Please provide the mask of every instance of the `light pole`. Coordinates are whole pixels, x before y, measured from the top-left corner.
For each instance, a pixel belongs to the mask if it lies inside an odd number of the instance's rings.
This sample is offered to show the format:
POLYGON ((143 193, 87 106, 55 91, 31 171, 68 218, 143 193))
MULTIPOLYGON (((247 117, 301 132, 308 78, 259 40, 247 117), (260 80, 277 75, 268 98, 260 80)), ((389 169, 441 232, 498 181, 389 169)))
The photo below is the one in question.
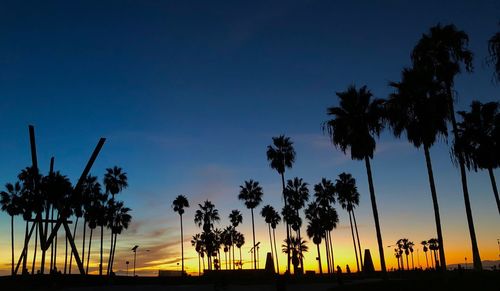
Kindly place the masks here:
POLYGON ((128 278, 128 271, 129 261, 126 261, 126 275, 128 278))
POLYGON ((134 253, 134 258, 133 271, 133 275, 135 278, 136 264, 136 258, 137 250, 139 246, 137 245, 135 245, 132 249, 132 250, 134 253))

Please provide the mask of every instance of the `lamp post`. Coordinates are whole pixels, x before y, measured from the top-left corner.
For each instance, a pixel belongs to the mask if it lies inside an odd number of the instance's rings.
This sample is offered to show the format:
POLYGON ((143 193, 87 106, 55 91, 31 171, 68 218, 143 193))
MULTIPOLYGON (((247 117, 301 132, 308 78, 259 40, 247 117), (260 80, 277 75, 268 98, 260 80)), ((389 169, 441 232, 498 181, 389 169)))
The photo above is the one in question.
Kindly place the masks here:
POLYGON ((137 250, 139 246, 137 245, 135 245, 132 249, 132 250, 134 253, 134 258, 133 271, 133 275, 135 278, 136 264, 136 258, 137 250))
POLYGON ((128 271, 129 261, 126 261, 126 275, 128 278, 128 271))

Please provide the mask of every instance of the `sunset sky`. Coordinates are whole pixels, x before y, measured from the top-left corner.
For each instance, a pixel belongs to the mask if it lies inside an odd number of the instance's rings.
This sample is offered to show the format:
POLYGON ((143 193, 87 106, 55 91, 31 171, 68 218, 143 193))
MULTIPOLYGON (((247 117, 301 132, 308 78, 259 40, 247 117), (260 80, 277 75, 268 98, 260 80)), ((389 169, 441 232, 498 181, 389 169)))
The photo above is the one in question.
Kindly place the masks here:
MULTIPOLYGON (((92 170, 101 180, 107 167, 119 165, 128 173, 130 187, 117 196, 132 208, 133 223, 118 239, 115 266, 116 272, 124 272, 126 260, 133 261, 132 246, 139 245, 137 268, 140 275, 156 275, 159 269, 180 269, 179 217, 171 208, 172 201, 179 194, 187 195, 191 205, 184 215, 186 271, 193 274, 198 272, 198 258, 190 243, 191 236, 201 231, 192 221, 197 205, 207 199, 215 204, 221 215, 220 229, 229 225, 228 215, 232 209, 240 209, 244 216, 239 230, 245 234, 246 242, 242 249, 244 268, 250 268, 251 228, 250 212, 237 197, 239 186, 247 179, 259 180, 264 190, 262 206, 269 204, 282 209, 281 182, 277 173, 269 167, 265 154, 272 137, 282 134, 292 137, 297 155, 296 162, 285 178, 301 177, 312 186, 325 177, 333 180, 342 172, 350 172, 356 179, 361 198, 356 212, 362 248, 370 249, 376 268, 380 267, 375 232, 364 163, 355 161, 336 150, 322 132, 321 125, 327 118, 326 107, 339 105, 335 93, 352 84, 368 86, 376 97, 385 98, 391 91, 387 84, 400 79, 401 68, 410 65, 410 52, 423 33, 437 23, 452 23, 469 34, 471 48, 475 55, 473 74, 462 74, 456 80, 457 110, 466 110, 473 98, 483 102, 500 100, 500 85, 492 83, 492 68, 486 65, 487 41, 500 27, 500 1, 341 1, 216 1, 0 1, 0 184, 14 182, 19 171, 30 164, 28 125, 35 125, 41 172, 48 173, 50 156, 55 156, 55 166, 75 183, 99 138, 106 137, 106 142, 92 170)), ((407 237, 416 243, 436 236, 433 210, 423 151, 415 149, 404 139, 397 140, 386 130, 379 139, 372 166, 384 246, 393 245, 398 238, 407 237)), ((473 261, 458 168, 451 163, 448 143, 441 139, 431 150, 440 207, 447 264, 473 261)), ((487 172, 477 172, 468 175, 472 207, 481 259, 499 260, 500 221, 487 172)), ((336 264, 356 270, 347 212, 336 206, 341 220, 333 235, 336 264)), ((10 273, 10 217, 0 213, 0 275, 10 273)), ((269 250, 267 228, 261 216, 256 215, 257 241, 261 242, 260 258, 269 250)), ((309 252, 305 254, 306 270, 317 270, 315 246, 309 242, 309 252)), ((16 217, 16 254, 20 254, 24 232, 23 219, 16 217)), ((99 240, 94 233, 91 271, 97 270, 99 240)), ((397 267, 392 248, 385 248, 388 267, 397 267)), ((276 230, 281 242, 286 235, 282 223, 276 230)), ((419 244, 419 263, 425 267, 425 258, 419 244)), ((64 246, 59 246, 59 262, 63 262, 64 246)), ((286 258, 280 255, 281 271, 285 270, 286 258)), ((109 235, 106 231, 104 248, 109 249, 109 235)), ((500 181, 500 170, 494 173, 500 181)))

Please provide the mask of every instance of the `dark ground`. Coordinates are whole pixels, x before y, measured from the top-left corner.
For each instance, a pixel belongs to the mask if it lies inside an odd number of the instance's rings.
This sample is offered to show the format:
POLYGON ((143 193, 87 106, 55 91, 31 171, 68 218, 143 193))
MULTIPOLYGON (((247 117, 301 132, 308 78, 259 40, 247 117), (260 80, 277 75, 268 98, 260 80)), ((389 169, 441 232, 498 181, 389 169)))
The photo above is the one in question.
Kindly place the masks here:
POLYGON ((321 276, 308 275, 298 278, 294 277, 286 278, 282 275, 278 278, 261 274, 238 276, 233 273, 228 276, 220 275, 208 277, 187 277, 183 278, 167 277, 106 277, 73 275, 0 277, 0 290, 72 290, 76 291, 97 290, 138 290, 142 291, 173 290, 189 291, 194 290, 252 290, 265 291, 270 290, 289 291, 302 290, 311 291, 344 290, 388 290, 392 291, 401 290, 417 291, 449 290, 458 291, 462 290, 473 291, 493 290, 500 291, 500 272, 485 271, 480 273, 474 272, 464 272, 450 271, 444 274, 429 272, 413 272, 389 273, 389 280, 383 280, 376 274, 372 276, 360 276, 356 274, 350 276, 342 275, 339 281, 338 276, 321 276))

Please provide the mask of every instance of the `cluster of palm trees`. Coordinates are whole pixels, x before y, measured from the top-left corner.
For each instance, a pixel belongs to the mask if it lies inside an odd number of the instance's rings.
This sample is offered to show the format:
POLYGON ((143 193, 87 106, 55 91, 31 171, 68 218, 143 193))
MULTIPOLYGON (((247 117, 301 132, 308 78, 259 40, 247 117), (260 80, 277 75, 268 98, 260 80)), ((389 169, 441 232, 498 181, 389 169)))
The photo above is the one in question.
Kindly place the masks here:
MULTIPOLYGON (((127 187, 127 176, 120 167, 107 168, 104 176, 103 183, 105 187, 104 192, 96 176, 89 175, 84 179, 78 192, 67 177, 58 171, 52 171, 53 166, 47 175, 40 174, 37 169, 30 167, 23 169, 18 176, 18 180, 14 183, 6 183, 4 191, 0 192, 0 201, 1 209, 11 217, 11 269, 12 275, 16 274, 14 240, 14 223, 15 217, 21 215, 25 223, 25 233, 24 246, 20 256, 22 260, 22 274, 28 274, 28 255, 31 232, 35 229, 35 237, 31 270, 32 274, 39 273, 43 274, 46 266, 46 249, 42 248, 39 270, 36 266, 39 234, 38 229, 53 231, 56 220, 67 220, 74 217, 74 227, 71 235, 73 242, 76 235, 79 219, 83 217, 83 230, 81 252, 81 262, 86 262, 85 273, 88 274, 90 262, 93 233, 96 228, 100 227, 100 255, 99 274, 103 275, 103 247, 104 227, 110 230, 111 244, 109 256, 107 274, 113 274, 113 263, 118 235, 129 226, 131 220, 130 209, 121 201, 116 200, 115 196, 127 187), (86 248, 86 235, 87 227, 90 231, 87 251, 86 248), (37 221, 36 217, 45 217, 37 221)), ((57 234, 50 246, 50 252, 49 273, 62 272, 58 269, 57 258, 57 234)), ((71 273, 73 258, 72 248, 68 253, 68 239, 66 235, 65 244, 64 274, 71 273)))
MULTIPOLYGON (((495 198, 500 211, 500 203, 492 170, 500 165, 500 116, 498 112, 498 101, 485 104, 473 102, 471 112, 459 112, 463 122, 457 122, 454 107, 454 79, 462 70, 472 72, 473 55, 468 46, 468 35, 453 25, 437 25, 421 38, 413 50, 411 56, 412 63, 411 67, 403 69, 401 81, 388 84, 395 90, 386 100, 374 98, 369 89, 365 86, 358 89, 353 85, 345 91, 336 93, 340 100, 339 106, 328 108, 327 114, 334 118, 324 123, 324 127, 334 145, 345 153, 349 151, 352 159, 365 161, 371 200, 377 236, 382 271, 386 271, 383 246, 370 162, 375 151, 376 139, 387 124, 397 138, 405 134, 409 142, 418 148, 423 147, 427 166, 430 189, 434 210, 441 269, 446 270, 446 263, 438 202, 430 154, 430 149, 439 137, 446 138, 448 134, 448 126, 450 122, 454 139, 452 149, 454 159, 460 168, 462 189, 471 240, 474 265, 475 270, 482 270, 470 203, 466 167, 485 169, 489 172, 495 198)), ((490 60, 495 66, 495 79, 500 82, 500 33, 496 33, 489 41, 490 60)))
MULTIPOLYGON (((457 112, 463 120, 457 121, 454 108, 454 79, 462 70, 472 72, 473 53, 468 49, 468 35, 453 25, 437 25, 421 38, 411 53, 411 67, 403 69, 400 81, 388 83, 393 90, 387 99, 374 98, 368 87, 349 86, 345 91, 336 93, 339 99, 339 106, 327 108, 327 115, 333 118, 323 123, 323 130, 329 137, 333 145, 356 160, 361 160, 365 162, 382 272, 386 272, 383 243, 371 166, 376 147, 376 139, 387 126, 396 137, 404 136, 417 148, 423 148, 434 210, 437 238, 425 241, 424 250, 431 249, 434 253, 434 266, 446 270, 446 262, 437 194, 431 160, 430 150, 439 138, 447 139, 450 123, 453 140, 451 151, 454 160, 460 169, 463 193, 472 246, 475 269, 480 270, 481 264, 471 211, 466 169, 488 169, 495 198, 500 212, 500 203, 493 170, 500 165, 500 115, 498 102, 481 103, 476 101, 472 103, 470 112, 457 112)), ((287 231, 282 250, 287 256, 287 273, 293 263, 295 274, 303 271, 303 253, 307 251, 307 246, 301 235, 302 211, 308 222, 306 233, 317 247, 319 271, 323 273, 320 255, 320 244, 324 240, 328 273, 334 272, 334 256, 332 231, 338 223, 338 215, 334 207, 337 202, 348 212, 358 272, 363 269, 363 255, 354 211, 359 202, 359 194, 354 177, 347 173, 341 173, 335 183, 325 178, 314 186, 314 200, 306 205, 309 200, 308 184, 300 178, 285 179, 286 170, 292 168, 296 155, 291 138, 282 135, 272 138, 272 144, 268 146, 266 154, 270 167, 280 174, 284 207, 280 214, 272 205, 264 205, 261 214, 268 226, 271 254, 279 273, 275 231, 282 217, 287 231)), ((235 229, 242 222, 241 213, 234 209, 230 217, 232 224, 223 230, 217 229, 213 224, 220 221, 219 212, 210 201, 205 201, 196 212, 194 222, 202 229, 201 233, 193 236, 192 243, 201 259, 206 255, 209 269, 220 267, 220 247, 229 253, 229 261, 233 250, 233 269, 236 264, 234 258, 234 244, 240 248, 244 241, 244 236, 235 229)), ((254 211, 262 202, 263 190, 258 181, 248 180, 241 187, 238 197, 251 212, 253 247, 257 246, 255 240, 254 211)), ((500 31, 489 40, 490 61, 495 67, 494 78, 500 82, 500 31)), ((406 254, 406 265, 409 270, 408 254, 412 254, 412 266, 414 244, 406 238, 397 242, 396 254, 400 268, 404 268, 402 254, 406 254)), ((190 205, 182 194, 173 203, 174 210, 181 215, 181 245, 182 241, 182 220, 183 208, 190 205)), ((253 254, 253 267, 257 268, 256 250, 253 254)))
MULTIPOLYGON (((413 254, 416 246, 413 241, 411 241, 407 238, 400 238, 394 245, 394 255, 397 261, 398 265, 398 270, 405 270, 405 267, 403 255, 405 255, 406 259, 406 270, 415 270, 414 259, 413 254), (411 267, 410 269, 409 256, 411 256, 411 267)), ((426 269, 438 269, 440 264, 439 263, 438 255, 439 249, 439 242, 437 238, 431 238, 430 240, 425 240, 420 243, 425 254, 426 260, 426 269), (431 264, 429 267, 429 262, 427 253, 430 249, 431 253, 431 264)))

